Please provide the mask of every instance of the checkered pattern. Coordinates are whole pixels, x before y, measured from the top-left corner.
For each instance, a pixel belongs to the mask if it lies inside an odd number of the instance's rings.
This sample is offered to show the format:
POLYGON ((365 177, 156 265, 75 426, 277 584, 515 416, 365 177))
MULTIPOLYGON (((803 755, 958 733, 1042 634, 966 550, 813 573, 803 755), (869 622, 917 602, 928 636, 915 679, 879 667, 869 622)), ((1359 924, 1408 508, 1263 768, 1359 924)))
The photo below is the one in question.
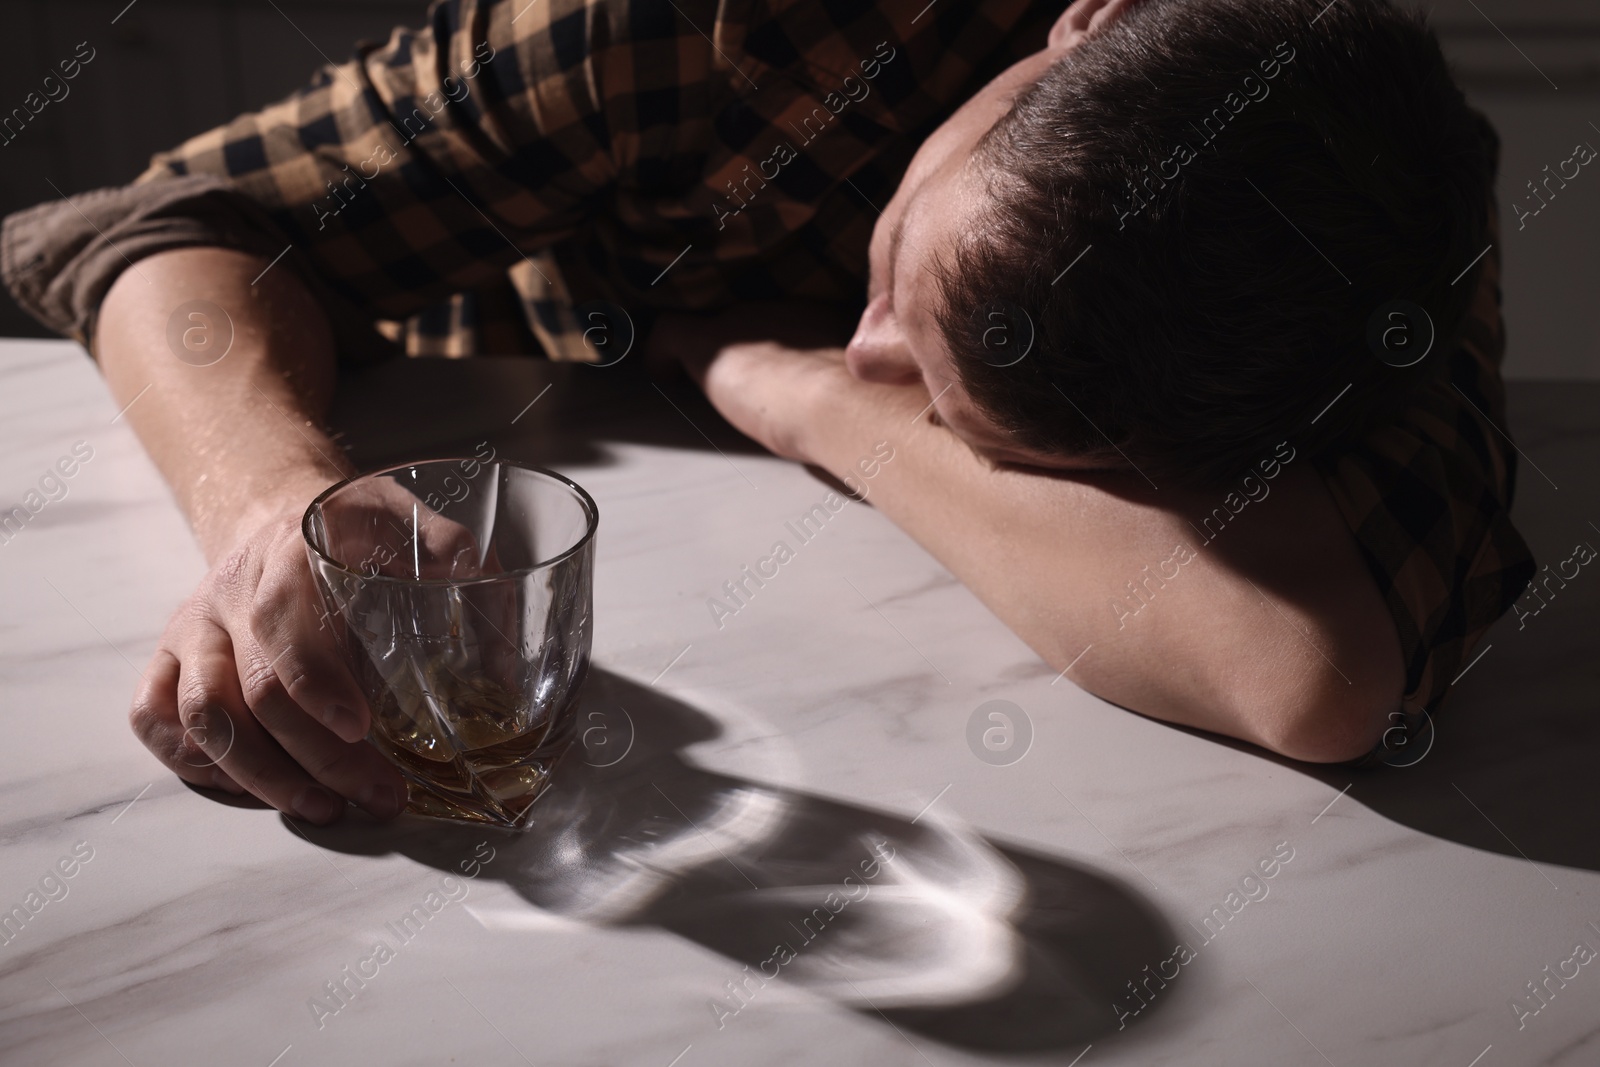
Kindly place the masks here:
POLYGON ((1497 214, 1490 212, 1492 249, 1485 257, 1471 311, 1458 340, 1444 349, 1445 371, 1420 390, 1399 420, 1368 435, 1358 446, 1318 461, 1319 469, 1378 583, 1398 629, 1406 664, 1406 697, 1387 747, 1400 751, 1426 724, 1466 665, 1477 641, 1520 595, 1536 571, 1532 554, 1508 517, 1516 478, 1516 453, 1507 436, 1505 390, 1499 373, 1507 343, 1501 317, 1499 233, 1497 214))
MULTIPOLYGON (((871 226, 924 136, 994 73, 1039 48, 1060 6, 1009 0, 884 0, 876 4, 802 0, 445 0, 432 5, 423 30, 396 30, 387 43, 320 73, 305 90, 158 156, 137 184, 39 207, 8 221, 0 257, 12 291, 45 322, 88 343, 98 302, 128 260, 180 245, 214 244, 277 257, 316 288, 339 330, 341 358, 360 363, 402 350, 419 355, 538 352, 559 360, 595 360, 600 354, 583 340, 595 308, 624 310, 641 333, 660 309, 715 309, 746 298, 800 297, 860 305, 871 226)), ((1449 380, 1423 391, 1402 420, 1321 466, 1323 474, 1382 588, 1405 649, 1408 711, 1435 708, 1484 629, 1508 607, 1532 574, 1531 555, 1507 519, 1515 463, 1505 438, 1497 254, 1491 254, 1465 340, 1434 357, 1449 360, 1449 380)))
POLYGON ((790 296, 851 303, 862 299, 871 226, 922 136, 991 76, 1042 43, 1051 19, 1024 0, 821 4, 811 1, 715 3, 705 0, 451 0, 433 5, 424 31, 397 30, 383 47, 323 73, 294 97, 193 139, 156 159, 141 183, 199 174, 222 176, 268 212, 302 267, 366 318, 392 321, 384 330, 412 354, 541 351, 558 360, 595 360, 599 354, 582 340, 591 301, 623 308, 641 330, 659 309, 715 309, 739 299, 790 296))

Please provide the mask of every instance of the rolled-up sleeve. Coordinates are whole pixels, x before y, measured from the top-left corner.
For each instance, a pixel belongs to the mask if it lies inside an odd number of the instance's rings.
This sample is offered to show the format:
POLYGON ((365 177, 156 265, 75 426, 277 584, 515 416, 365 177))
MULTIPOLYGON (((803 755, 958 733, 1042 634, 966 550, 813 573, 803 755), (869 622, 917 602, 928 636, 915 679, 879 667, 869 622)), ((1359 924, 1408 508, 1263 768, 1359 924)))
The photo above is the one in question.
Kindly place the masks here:
POLYGON ((382 344, 373 322, 405 318, 456 293, 503 284, 507 269, 580 228, 617 173, 604 109, 607 66, 626 5, 598 0, 439 0, 421 30, 397 29, 382 47, 367 47, 349 62, 323 69, 302 91, 166 151, 132 184, 46 203, 6 218, 0 237, 0 273, 18 303, 50 328, 90 346, 98 305, 117 278, 144 257, 180 247, 217 246, 255 254, 300 273, 329 308, 343 345, 382 344))

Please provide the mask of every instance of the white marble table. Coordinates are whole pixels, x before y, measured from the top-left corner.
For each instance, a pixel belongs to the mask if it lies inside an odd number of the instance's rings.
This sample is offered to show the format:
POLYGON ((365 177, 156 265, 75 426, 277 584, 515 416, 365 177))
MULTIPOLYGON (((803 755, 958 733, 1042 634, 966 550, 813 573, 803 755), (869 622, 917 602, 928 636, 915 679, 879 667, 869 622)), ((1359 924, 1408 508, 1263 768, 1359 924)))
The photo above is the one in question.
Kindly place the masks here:
MULTIPOLYGON (((319 830, 194 792, 158 767, 127 729, 124 710, 162 624, 203 571, 179 514, 88 361, 71 344, 0 343, 0 509, 19 502, 81 440, 93 455, 0 551, 0 716, 0 909, 23 908, 0 944, 0 1062, 12 1065, 538 1064, 564 1067, 1021 1062, 1099 1065, 1574 1065, 1600 1063, 1600 963, 1577 963, 1575 945, 1600 946, 1600 657, 1596 657, 1600 572, 1586 567, 1536 619, 1497 626, 1420 764, 1377 772, 1309 769, 1139 718, 1098 701, 1057 677, 929 557, 868 506, 849 504, 718 628, 706 603, 829 491, 807 471, 749 451, 702 407, 607 371, 506 360, 395 365, 367 386, 384 406, 346 404, 339 418, 362 462, 493 442, 504 453, 553 465, 589 487, 602 509, 596 593, 596 675, 583 707, 591 745, 569 759, 533 830, 519 837, 415 819, 319 830), (980 760, 967 739, 972 713, 989 700, 1013 701, 1031 729, 1031 747, 980 760)), ((1517 513, 1543 562, 1564 559, 1579 540, 1599 544, 1600 386, 1516 384, 1511 399, 1525 463, 1517 513)))

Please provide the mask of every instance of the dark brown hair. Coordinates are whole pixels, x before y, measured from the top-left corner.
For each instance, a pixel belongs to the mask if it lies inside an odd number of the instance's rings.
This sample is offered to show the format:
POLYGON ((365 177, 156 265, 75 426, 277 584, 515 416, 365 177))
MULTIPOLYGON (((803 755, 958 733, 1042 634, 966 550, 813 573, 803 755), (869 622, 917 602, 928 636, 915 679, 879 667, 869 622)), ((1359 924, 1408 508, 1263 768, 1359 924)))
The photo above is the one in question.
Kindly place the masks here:
POLYGON ((1493 167, 1493 131, 1466 105, 1425 22, 1378 0, 1148 0, 1055 63, 980 141, 972 162, 991 190, 983 216, 934 267, 940 286, 939 324, 963 382, 980 407, 1025 445, 1056 454, 1120 459, 1118 450, 1153 478, 1208 485, 1231 478, 1286 439, 1317 454, 1395 415, 1419 380, 1436 374, 1475 289, 1478 267, 1461 275, 1485 246, 1493 167), (1438 335, 1430 356, 1401 369, 1379 359, 1367 341, 1374 314, 1395 300, 1425 308, 1438 335), (996 321, 1011 325, 1010 354, 1031 335, 1033 350, 1010 366, 993 345, 996 321), (1317 416, 1348 384, 1351 388, 1324 417, 1317 416))

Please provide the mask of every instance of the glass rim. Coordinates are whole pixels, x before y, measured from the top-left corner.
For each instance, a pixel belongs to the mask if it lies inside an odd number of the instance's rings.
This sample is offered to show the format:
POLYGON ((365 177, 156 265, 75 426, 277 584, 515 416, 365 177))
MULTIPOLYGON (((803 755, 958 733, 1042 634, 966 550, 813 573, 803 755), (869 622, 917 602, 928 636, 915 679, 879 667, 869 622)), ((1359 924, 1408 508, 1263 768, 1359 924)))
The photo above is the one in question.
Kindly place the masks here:
POLYGON ((598 526, 598 506, 590 494, 575 481, 551 469, 498 458, 486 461, 476 456, 447 456, 400 463, 344 478, 323 490, 307 505, 301 520, 302 539, 307 548, 330 567, 364 582, 383 582, 414 587, 426 586, 455 587, 512 580, 553 568, 584 548, 595 536, 598 526), (572 545, 555 555, 534 565, 471 578, 410 578, 379 574, 367 575, 352 569, 329 555, 311 538, 310 523, 314 512, 332 495, 356 483, 402 470, 435 464, 456 464, 465 461, 502 466, 540 475, 562 484, 570 490, 583 508, 587 518, 585 531, 572 545))

